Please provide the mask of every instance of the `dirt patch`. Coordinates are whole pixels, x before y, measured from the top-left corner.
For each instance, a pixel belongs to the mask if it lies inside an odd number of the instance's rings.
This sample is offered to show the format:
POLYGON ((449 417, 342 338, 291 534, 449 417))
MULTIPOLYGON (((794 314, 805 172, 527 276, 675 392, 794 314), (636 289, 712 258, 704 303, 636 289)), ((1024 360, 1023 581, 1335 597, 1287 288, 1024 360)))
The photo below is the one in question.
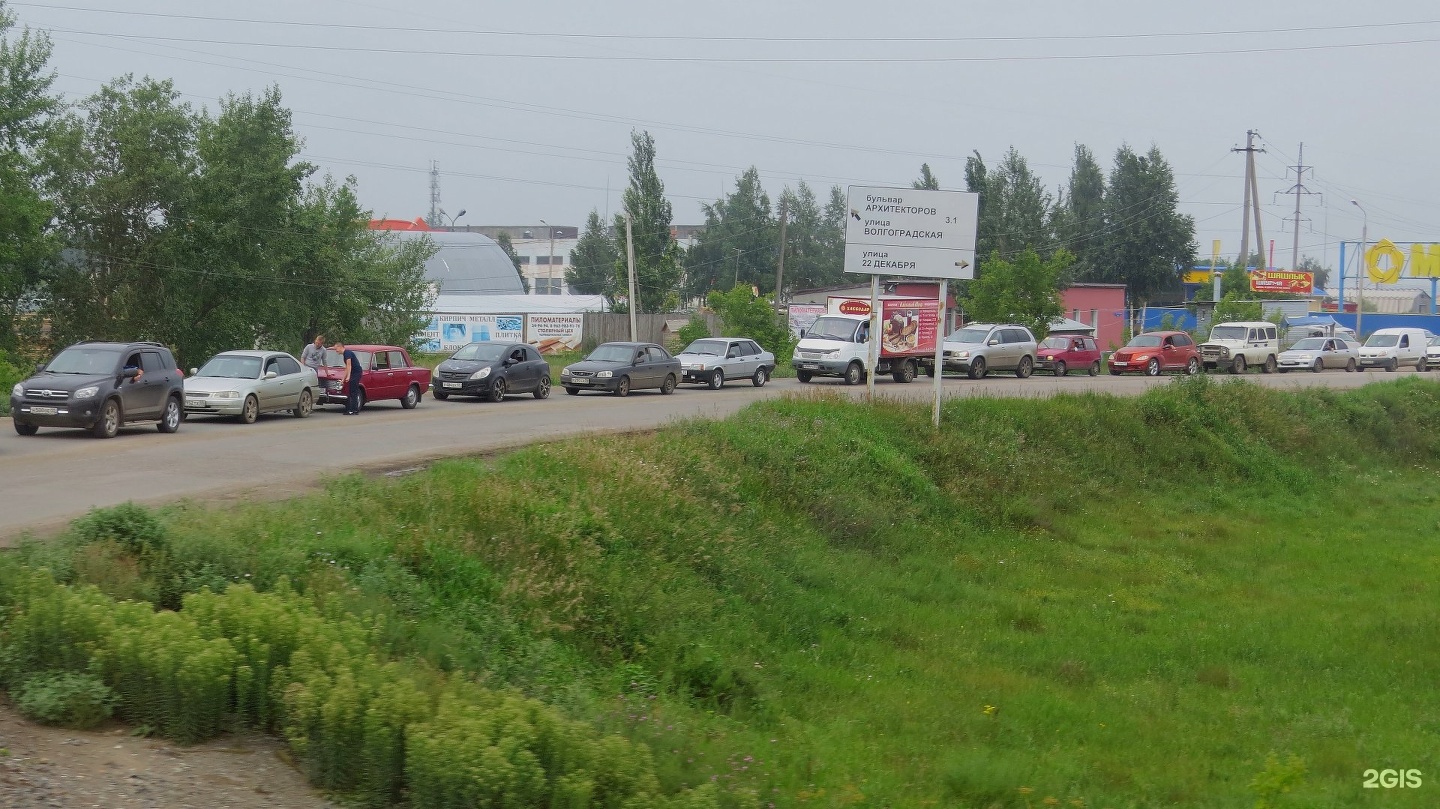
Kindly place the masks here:
POLYGON ((259 735, 228 735, 193 747, 181 747, 163 740, 133 737, 130 728, 112 725, 90 732, 40 726, 22 718, 9 704, 0 699, 0 806, 4 809, 173 809, 217 807, 285 807, 289 809, 333 809, 334 805, 306 784, 304 777, 289 762, 283 743, 259 735))

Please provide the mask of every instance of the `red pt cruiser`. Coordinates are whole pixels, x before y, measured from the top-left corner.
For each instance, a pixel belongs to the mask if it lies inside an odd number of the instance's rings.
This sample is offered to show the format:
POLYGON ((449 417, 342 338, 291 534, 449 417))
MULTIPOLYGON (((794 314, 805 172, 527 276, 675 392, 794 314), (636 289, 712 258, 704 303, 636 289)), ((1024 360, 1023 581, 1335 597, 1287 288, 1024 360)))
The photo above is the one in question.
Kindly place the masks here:
POLYGON ((1178 371, 1190 375, 1197 374, 1202 366, 1198 350, 1188 333, 1176 331, 1161 331, 1137 335, 1124 347, 1116 351, 1109 359, 1109 373, 1114 376, 1127 372, 1140 372, 1150 376, 1157 376, 1166 371, 1178 371))
MULTIPOLYGON (((425 391, 429 389, 431 380, 431 369, 414 365, 405 349, 393 346, 371 345, 346 345, 357 356, 364 370, 361 379, 361 406, 368 402, 392 399, 399 400, 404 408, 411 409, 419 403, 425 391)), ((322 392, 319 402, 344 404, 348 393, 348 383, 341 354, 333 350, 326 350, 324 366, 319 370, 322 392)))

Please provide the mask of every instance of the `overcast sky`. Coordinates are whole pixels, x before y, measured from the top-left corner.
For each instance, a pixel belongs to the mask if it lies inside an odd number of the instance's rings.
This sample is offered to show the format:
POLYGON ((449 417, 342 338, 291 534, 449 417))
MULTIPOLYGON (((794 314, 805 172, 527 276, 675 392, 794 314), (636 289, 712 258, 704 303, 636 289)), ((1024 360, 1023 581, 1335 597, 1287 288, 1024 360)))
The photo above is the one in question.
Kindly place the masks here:
POLYGON ((395 0, 255 0, 242 4, 192 0, 42 0, 9 4, 22 23, 53 32, 58 88, 76 101, 124 72, 171 79, 188 101, 213 108, 223 94, 279 85, 305 143, 305 157, 336 176, 355 175, 363 202, 381 216, 412 218, 429 212, 429 163, 439 162, 443 207, 466 224, 582 224, 590 209, 616 210, 632 128, 651 131, 677 223, 701 223, 700 204, 728 190, 744 167, 758 166, 772 197, 803 177, 823 197, 830 184, 908 185, 928 161, 945 188, 963 188, 963 158, 976 150, 992 165, 1013 144, 1053 190, 1067 180, 1075 142, 1089 145, 1107 171, 1118 146, 1159 147, 1176 172, 1183 211, 1195 217, 1200 256, 1208 258, 1212 238, 1232 257, 1240 248, 1243 155, 1230 151, 1254 128, 1267 152, 1258 158, 1266 240, 1275 240, 1278 267, 1290 262, 1294 197, 1284 197, 1302 140, 1311 197, 1305 197, 1300 250, 1335 265, 1338 242, 1361 236, 1356 197, 1368 209, 1371 239, 1440 241, 1440 173, 1435 78, 1440 72, 1440 8, 1433 1, 1217 0, 1202 3, 1036 0, 1010 3, 733 0, 706 4, 654 0, 402 3, 395 0))

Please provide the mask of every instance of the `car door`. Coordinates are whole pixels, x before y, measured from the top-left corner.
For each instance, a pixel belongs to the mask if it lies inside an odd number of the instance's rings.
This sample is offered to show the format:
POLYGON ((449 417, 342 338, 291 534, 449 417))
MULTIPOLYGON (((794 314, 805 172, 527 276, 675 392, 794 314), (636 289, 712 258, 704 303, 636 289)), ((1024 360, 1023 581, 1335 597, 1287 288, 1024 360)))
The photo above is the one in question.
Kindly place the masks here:
POLYGON ((168 384, 159 352, 137 351, 128 355, 117 374, 128 368, 134 368, 143 372, 138 378, 124 380, 119 387, 123 416, 127 420, 156 418, 159 413, 168 384))
POLYGON ((390 363, 390 356, 387 351, 377 349, 372 352, 371 357, 369 378, 365 382, 367 393, 367 399, 374 400, 399 398, 400 394, 396 391, 397 381, 390 363))
POLYGON ((676 363, 671 356, 662 347, 651 345, 648 350, 653 370, 652 384, 656 387, 662 386, 668 374, 675 373, 678 381, 678 371, 671 367, 676 363))
POLYGON ((740 341, 732 340, 727 343, 725 359, 723 365, 725 372, 726 378, 731 379, 743 378, 748 375, 745 371, 746 362, 743 356, 743 352, 740 341))
POLYGON ((532 391, 536 383, 533 366, 526 359, 524 347, 517 344, 509 347, 506 361, 507 369, 506 373, 511 391, 519 393, 532 391))
POLYGON ((548 364, 535 348, 525 344, 521 349, 524 353, 525 360, 524 364, 528 369, 528 373, 531 379, 531 385, 530 390, 537 390, 541 381, 549 372, 548 364))
POLYGON ((276 359, 278 370, 278 376, 276 380, 276 409, 291 409, 298 403, 301 392, 306 387, 306 381, 302 366, 291 356, 284 354, 279 354, 276 359))

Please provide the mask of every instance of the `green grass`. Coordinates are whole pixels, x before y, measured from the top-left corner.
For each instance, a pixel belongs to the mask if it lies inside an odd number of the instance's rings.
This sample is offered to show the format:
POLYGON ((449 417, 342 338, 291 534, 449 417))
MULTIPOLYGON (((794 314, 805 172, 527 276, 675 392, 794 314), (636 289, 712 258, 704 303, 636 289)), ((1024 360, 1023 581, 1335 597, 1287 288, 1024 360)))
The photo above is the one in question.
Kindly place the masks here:
POLYGON ((1440 594, 1439 384, 1414 378, 1348 391, 1284 392, 1198 377, 1127 398, 1088 394, 1044 400, 953 399, 939 435, 928 429, 929 407, 886 403, 872 407, 820 397, 758 403, 726 421, 675 424, 649 436, 573 439, 485 461, 450 461, 398 481, 337 477, 322 493, 287 502, 220 510, 180 505, 160 514, 169 556, 156 564, 130 558, 102 520, 64 540, 24 547, 18 558, 116 594, 176 605, 180 592, 242 580, 267 590, 284 577, 342 611, 383 615, 382 653, 520 690, 596 727, 649 744, 665 788, 716 782, 729 806, 1041 807, 1051 797, 1064 806, 1329 807, 1431 807, 1431 790, 1362 790, 1363 769, 1416 769, 1440 778, 1440 694, 1432 685, 1440 659, 1433 618, 1440 594), (1262 784, 1304 770, 1291 792, 1270 797, 1262 784))

